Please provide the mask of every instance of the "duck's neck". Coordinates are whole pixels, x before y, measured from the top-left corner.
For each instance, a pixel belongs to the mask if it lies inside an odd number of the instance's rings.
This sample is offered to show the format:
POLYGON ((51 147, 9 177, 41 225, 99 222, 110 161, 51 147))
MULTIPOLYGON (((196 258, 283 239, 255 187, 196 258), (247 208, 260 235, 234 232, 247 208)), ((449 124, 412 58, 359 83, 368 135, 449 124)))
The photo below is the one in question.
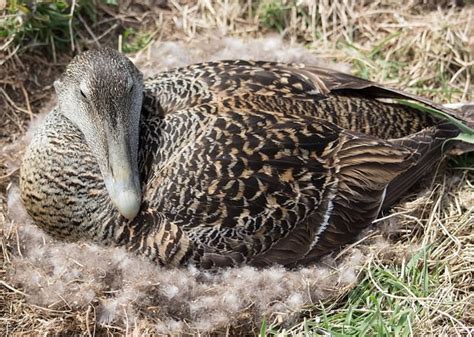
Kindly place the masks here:
POLYGON ((111 220, 115 221, 119 216, 118 212, 113 206, 107 192, 96 158, 92 155, 79 130, 57 111, 53 111, 49 115, 42 126, 35 135, 24 157, 21 172, 21 186, 22 196, 26 209, 36 223, 51 235, 67 240, 88 239, 106 241, 114 235, 113 231, 104 227, 111 220))
MULTIPOLYGON (((176 264, 184 262, 189 258, 190 244, 179 228, 167 222, 164 216, 145 200, 138 215, 130 221, 121 216, 112 203, 107 191, 96 159, 91 152, 79 130, 57 111, 52 111, 36 134, 25 155, 21 170, 21 189, 24 205, 36 224, 49 234, 57 238, 69 241, 82 240, 92 241, 100 244, 124 246, 129 250, 162 264, 176 264), (167 243, 179 246, 179 250, 171 250, 173 254, 169 256, 170 250, 160 248, 164 245, 160 238, 169 238, 167 243), (167 231, 177 234, 175 238, 163 235, 167 231)), ((144 151, 144 153, 153 153, 153 151, 144 151)))

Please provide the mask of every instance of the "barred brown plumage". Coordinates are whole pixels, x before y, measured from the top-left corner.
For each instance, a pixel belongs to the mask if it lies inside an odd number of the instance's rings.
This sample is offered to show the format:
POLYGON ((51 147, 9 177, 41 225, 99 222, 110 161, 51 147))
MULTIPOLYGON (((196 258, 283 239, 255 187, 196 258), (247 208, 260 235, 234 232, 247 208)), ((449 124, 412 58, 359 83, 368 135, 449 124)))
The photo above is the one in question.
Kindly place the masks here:
POLYGON ((413 99, 449 113, 453 112, 430 101, 331 70, 310 66, 236 60, 204 63, 168 71, 143 81, 139 72, 126 57, 110 49, 100 49, 81 54, 73 61, 57 84, 60 105, 51 112, 29 146, 21 170, 22 198, 29 213, 38 225, 53 236, 68 240, 90 240, 107 245, 121 245, 158 263, 175 266, 192 262, 206 269, 245 263, 261 266, 277 263, 289 266, 310 262, 352 240, 375 220, 381 209, 389 207, 411 187, 433 164, 442 158, 444 141, 459 134, 458 128, 417 110, 383 100, 388 97, 413 99))

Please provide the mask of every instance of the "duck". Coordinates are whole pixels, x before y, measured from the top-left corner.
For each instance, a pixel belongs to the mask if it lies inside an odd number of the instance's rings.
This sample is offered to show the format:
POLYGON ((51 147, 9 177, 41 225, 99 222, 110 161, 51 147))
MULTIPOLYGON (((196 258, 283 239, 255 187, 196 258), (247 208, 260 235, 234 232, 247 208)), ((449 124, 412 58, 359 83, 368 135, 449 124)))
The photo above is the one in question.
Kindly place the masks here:
POLYGON ((163 266, 177 267, 190 264, 207 269, 247 265, 264 267, 276 264, 291 267, 309 264, 355 240, 362 231, 373 223, 381 212, 389 208, 442 159, 448 147, 445 142, 461 134, 459 127, 422 110, 400 103, 400 99, 410 100, 453 116, 453 111, 429 100, 334 70, 313 66, 262 61, 230 60, 202 63, 165 71, 146 79, 129 58, 109 47, 87 51, 75 57, 54 85, 59 102, 35 134, 23 158, 20 173, 20 189, 24 206, 36 225, 56 239, 67 241, 85 241, 107 246, 118 246, 163 266))

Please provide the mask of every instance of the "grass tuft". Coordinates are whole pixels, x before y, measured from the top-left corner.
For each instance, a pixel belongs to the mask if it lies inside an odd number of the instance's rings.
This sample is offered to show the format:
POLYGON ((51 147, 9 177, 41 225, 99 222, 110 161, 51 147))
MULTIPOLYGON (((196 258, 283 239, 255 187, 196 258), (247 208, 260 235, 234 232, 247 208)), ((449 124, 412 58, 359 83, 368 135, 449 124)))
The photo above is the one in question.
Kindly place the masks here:
POLYGON ((79 17, 84 17, 90 21, 96 20, 96 11, 94 3, 90 0, 81 0, 70 2, 63 0, 40 2, 21 1, 16 0, 9 3, 3 20, 3 24, 0 28, 0 36, 4 38, 22 51, 29 49, 43 49, 50 55, 54 55, 59 52, 63 52, 70 48, 74 50, 74 46, 78 38, 77 30, 81 23, 79 17))
POLYGON ((152 34, 145 32, 140 32, 133 28, 134 27, 130 27, 125 29, 123 33, 123 39, 122 52, 127 53, 132 53, 137 52, 145 48, 149 45, 152 40, 152 34))
POLYGON ((258 14, 260 24, 264 27, 268 29, 274 29, 281 33, 283 32, 286 27, 286 24, 288 13, 291 7, 286 5, 280 0, 267 0, 259 3, 257 12, 258 14))

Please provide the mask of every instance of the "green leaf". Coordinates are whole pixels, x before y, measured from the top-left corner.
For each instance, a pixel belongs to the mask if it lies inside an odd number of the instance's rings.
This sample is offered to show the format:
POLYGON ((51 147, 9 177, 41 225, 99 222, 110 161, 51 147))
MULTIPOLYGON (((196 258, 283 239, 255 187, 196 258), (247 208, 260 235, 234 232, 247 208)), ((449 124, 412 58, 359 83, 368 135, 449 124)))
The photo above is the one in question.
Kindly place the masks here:
POLYGON ((262 322, 262 323, 259 335, 261 337, 265 337, 266 335, 267 326, 265 318, 262 322))
POLYGON ((465 142, 465 143, 474 144, 474 134, 464 133, 460 133, 457 137, 453 138, 453 140, 457 140, 465 142))

